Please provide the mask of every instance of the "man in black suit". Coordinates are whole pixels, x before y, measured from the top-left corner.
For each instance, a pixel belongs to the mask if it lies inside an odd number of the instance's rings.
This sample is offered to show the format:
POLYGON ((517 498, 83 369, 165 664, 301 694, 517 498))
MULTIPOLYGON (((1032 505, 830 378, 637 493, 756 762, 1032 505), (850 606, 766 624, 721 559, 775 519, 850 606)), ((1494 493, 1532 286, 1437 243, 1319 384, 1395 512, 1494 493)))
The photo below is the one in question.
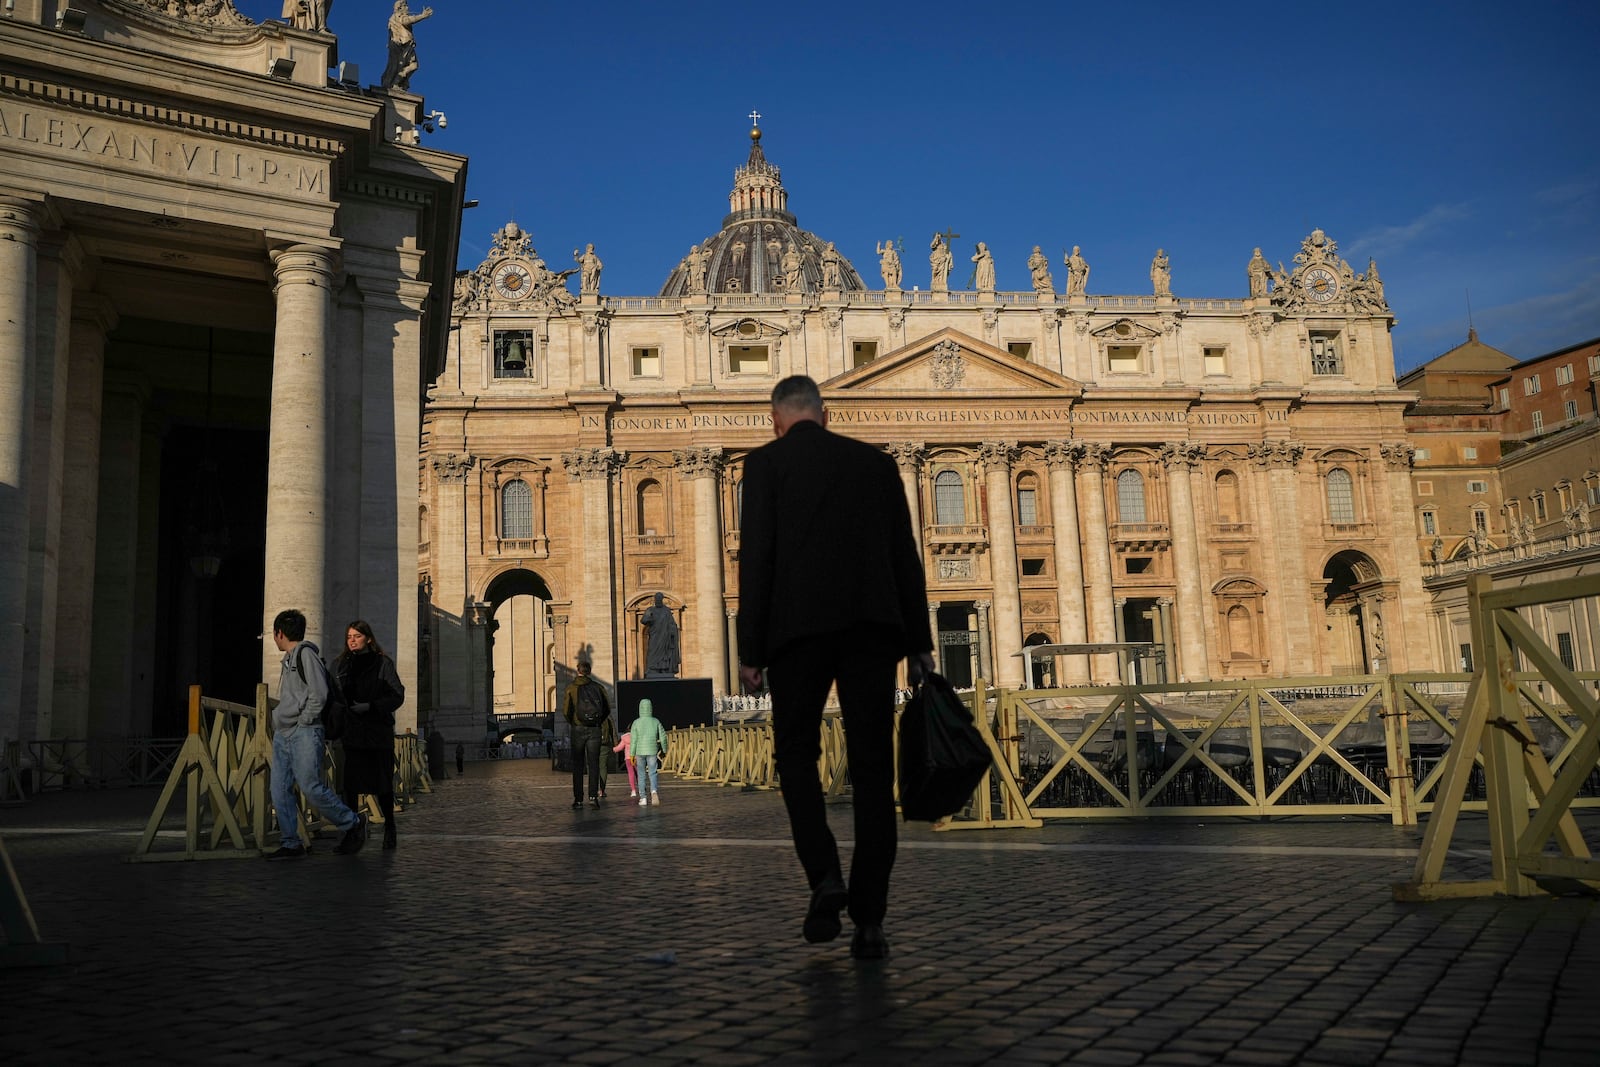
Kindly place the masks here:
POLYGON ((933 666, 924 574, 900 477, 892 458, 877 448, 827 431, 827 414, 817 385, 809 376, 781 380, 772 393, 775 440, 748 454, 743 474, 738 633, 742 681, 748 690, 760 689, 764 667, 772 693, 775 757, 795 844, 812 893, 802 933, 809 942, 832 941, 841 931, 839 912, 847 907, 856 928, 850 951, 856 958, 881 959, 889 954, 882 927, 896 845, 893 750, 895 672, 903 656, 913 685, 933 666), (835 840, 828 826, 818 768, 821 716, 830 685, 837 685, 852 785, 855 845, 849 886, 844 883, 835 840))

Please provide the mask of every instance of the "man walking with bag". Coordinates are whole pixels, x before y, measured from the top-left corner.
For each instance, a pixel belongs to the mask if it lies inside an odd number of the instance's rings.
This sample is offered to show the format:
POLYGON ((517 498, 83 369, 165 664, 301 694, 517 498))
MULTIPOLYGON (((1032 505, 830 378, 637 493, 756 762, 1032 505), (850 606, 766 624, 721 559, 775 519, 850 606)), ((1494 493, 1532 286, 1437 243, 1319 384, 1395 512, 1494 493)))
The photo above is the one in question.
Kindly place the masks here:
POLYGON ((583 804, 585 770, 589 780, 589 801, 592 807, 599 809, 601 732, 602 724, 610 717, 610 707, 604 688, 590 677, 591 665, 589 659, 581 658, 576 663, 577 674, 567 689, 563 706, 563 714, 571 729, 573 809, 581 808, 583 804))
POLYGON ((858 959, 882 959, 890 953, 883 927, 896 844, 893 753, 895 672, 900 658, 908 660, 908 679, 914 686, 933 666, 924 575, 898 470, 886 452, 826 430, 827 414, 816 382, 804 375, 780 381, 771 395, 775 441, 748 454, 744 464, 738 631, 741 682, 752 691, 760 688, 763 667, 772 693, 775 758, 795 845, 812 894, 801 932, 808 942, 831 941, 842 931, 839 913, 847 907, 855 928, 850 951, 858 959), (836 684, 844 723, 854 811, 855 845, 849 884, 844 883, 835 839, 828 826, 818 769, 821 717, 828 690, 836 684))

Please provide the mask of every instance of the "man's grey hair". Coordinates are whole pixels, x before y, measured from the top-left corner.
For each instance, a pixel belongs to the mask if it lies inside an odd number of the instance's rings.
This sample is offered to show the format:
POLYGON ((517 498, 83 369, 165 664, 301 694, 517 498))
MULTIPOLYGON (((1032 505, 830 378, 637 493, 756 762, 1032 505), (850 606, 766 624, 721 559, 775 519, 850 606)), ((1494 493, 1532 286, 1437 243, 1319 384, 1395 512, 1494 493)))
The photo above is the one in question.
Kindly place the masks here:
POLYGON ((782 408, 788 410, 801 410, 819 413, 823 410, 823 400, 817 383, 807 375, 794 375, 780 381, 774 388, 771 401, 774 408, 782 408))

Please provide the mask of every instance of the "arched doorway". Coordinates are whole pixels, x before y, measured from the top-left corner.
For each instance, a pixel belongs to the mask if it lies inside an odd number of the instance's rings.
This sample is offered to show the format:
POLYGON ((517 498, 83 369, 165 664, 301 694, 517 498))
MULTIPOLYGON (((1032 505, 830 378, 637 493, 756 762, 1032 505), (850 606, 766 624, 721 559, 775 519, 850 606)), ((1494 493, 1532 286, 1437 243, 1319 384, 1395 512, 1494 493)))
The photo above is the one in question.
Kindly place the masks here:
MULTIPOLYGON (((1055 662, 1054 658, 1040 658, 1032 661, 1031 687, 1037 689, 1054 688, 1055 662)), ((1051 643, 1049 636, 1041 631, 1028 634, 1023 643, 1025 647, 1046 645, 1051 643)))
POLYGON ((547 582, 537 573, 520 567, 497 574, 486 589, 484 599, 490 606, 491 622, 487 639, 488 671, 487 690, 492 696, 488 712, 496 723, 535 719, 542 725, 552 715, 557 687, 554 636, 547 606, 553 598, 547 582))
POLYGON ((1321 573, 1325 583, 1325 643, 1320 651, 1328 673, 1338 675, 1374 673, 1384 669, 1387 659, 1386 640, 1381 610, 1381 572, 1375 561, 1360 551, 1344 550, 1330 558, 1321 573))

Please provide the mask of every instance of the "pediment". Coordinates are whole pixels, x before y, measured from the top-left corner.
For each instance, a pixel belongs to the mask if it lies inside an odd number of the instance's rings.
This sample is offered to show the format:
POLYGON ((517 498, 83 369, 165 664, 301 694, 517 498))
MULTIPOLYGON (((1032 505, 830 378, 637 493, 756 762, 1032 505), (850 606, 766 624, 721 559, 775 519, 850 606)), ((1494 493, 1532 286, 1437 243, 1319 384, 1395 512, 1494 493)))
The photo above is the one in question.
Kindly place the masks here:
POLYGON ((1137 344, 1151 342, 1160 336, 1160 332, 1143 323, 1127 318, 1121 318, 1101 328, 1091 331, 1091 335, 1098 340, 1112 344, 1137 344))
POLYGON ((857 393, 916 393, 936 396, 944 392, 997 394, 1016 393, 1063 393, 1075 396, 1082 395, 1082 384, 954 329, 949 327, 917 340, 822 384, 829 390, 857 393))
POLYGON ((789 332, 785 327, 758 317, 747 317, 714 327, 709 331, 713 336, 731 343, 750 343, 784 337, 789 332))

